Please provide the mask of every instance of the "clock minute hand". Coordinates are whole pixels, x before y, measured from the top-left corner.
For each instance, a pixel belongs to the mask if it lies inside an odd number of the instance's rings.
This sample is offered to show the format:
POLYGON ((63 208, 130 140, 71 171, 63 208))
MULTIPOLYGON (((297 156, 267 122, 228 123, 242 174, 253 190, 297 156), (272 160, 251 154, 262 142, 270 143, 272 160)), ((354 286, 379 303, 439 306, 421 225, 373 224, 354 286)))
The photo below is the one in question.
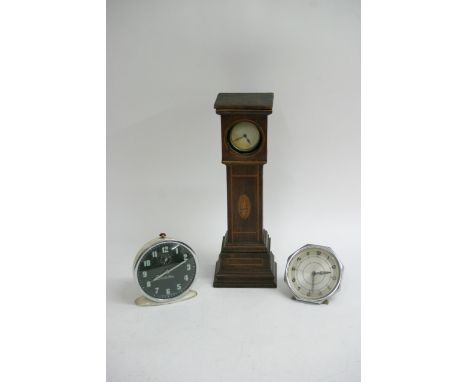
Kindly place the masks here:
POLYGON ((314 274, 321 275, 332 273, 329 271, 319 271, 321 272, 317 272, 314 274))
POLYGON ((174 270, 189 260, 185 260, 179 263, 175 266, 165 271, 161 274, 155 277, 152 281, 155 281, 161 278, 174 270))

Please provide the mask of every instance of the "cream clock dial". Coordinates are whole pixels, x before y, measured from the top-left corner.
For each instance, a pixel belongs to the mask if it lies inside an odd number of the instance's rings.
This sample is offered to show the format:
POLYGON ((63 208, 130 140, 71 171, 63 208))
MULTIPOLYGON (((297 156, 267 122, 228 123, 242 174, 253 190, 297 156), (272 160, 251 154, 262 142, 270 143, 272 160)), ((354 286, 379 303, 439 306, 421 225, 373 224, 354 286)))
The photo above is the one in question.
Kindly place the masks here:
POLYGON ((343 266, 339 261, 331 248, 315 245, 308 244, 299 249, 291 255, 288 259, 285 272, 285 281, 288 285, 296 299, 303 301, 315 303, 323 303, 326 301, 339 290, 341 283, 343 270, 343 266))
POLYGON ((232 127, 229 133, 229 141, 233 148, 240 152, 250 152, 254 150, 259 145, 261 136, 259 130, 256 125, 251 122, 243 121, 239 122, 232 127))

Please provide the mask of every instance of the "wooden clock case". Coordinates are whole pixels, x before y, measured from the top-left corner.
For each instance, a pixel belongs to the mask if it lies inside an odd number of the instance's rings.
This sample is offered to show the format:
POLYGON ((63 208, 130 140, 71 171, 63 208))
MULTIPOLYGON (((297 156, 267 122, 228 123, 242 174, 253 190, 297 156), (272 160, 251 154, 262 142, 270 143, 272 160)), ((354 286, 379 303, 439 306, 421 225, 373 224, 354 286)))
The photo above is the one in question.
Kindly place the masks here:
POLYGON ((272 113, 273 93, 219 93, 215 103, 216 113, 221 116, 221 129, 222 163, 226 165, 227 177, 227 196, 228 228, 222 242, 221 252, 216 265, 213 287, 253 287, 276 288, 276 265, 273 254, 270 250, 270 238, 267 232, 263 227, 263 166, 267 161, 267 116, 272 113), (240 121, 247 121, 256 125, 260 133, 260 141, 258 145, 253 151, 245 153, 238 152, 229 142, 230 129, 240 121))

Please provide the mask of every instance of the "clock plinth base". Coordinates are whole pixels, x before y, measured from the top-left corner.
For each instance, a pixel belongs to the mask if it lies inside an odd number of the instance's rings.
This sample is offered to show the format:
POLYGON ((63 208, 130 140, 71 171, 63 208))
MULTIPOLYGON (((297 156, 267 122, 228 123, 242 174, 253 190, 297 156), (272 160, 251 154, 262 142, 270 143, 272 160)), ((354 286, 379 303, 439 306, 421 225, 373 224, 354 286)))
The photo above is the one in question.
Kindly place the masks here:
POLYGON ((235 288, 277 288, 276 279, 277 268, 273 253, 270 250, 270 239, 265 229, 263 235, 263 243, 259 244, 227 244, 226 235, 223 239, 222 249, 216 264, 213 287, 235 288))

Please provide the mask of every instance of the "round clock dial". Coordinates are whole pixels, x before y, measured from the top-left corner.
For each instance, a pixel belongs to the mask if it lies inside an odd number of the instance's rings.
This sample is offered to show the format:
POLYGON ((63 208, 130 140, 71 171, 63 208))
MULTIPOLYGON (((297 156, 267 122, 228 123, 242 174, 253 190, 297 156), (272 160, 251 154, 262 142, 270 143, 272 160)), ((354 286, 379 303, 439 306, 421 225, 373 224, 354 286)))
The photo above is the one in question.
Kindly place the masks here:
POLYGON ((134 266, 134 273, 136 282, 139 288, 148 299, 155 301, 165 301, 176 298, 188 291, 195 278, 197 267, 195 253, 189 246, 182 242, 168 239, 163 239, 143 248, 137 255, 134 266))
POLYGON ((261 136, 258 127, 254 124, 245 120, 234 125, 231 129, 229 133, 229 141, 233 148, 240 152, 250 152, 254 150, 259 145, 261 136))
POLYGON ((294 253, 288 260, 285 273, 285 280, 296 298, 300 300, 320 303, 338 291, 341 281, 343 267, 331 249, 332 248, 312 245, 306 245, 294 253))

